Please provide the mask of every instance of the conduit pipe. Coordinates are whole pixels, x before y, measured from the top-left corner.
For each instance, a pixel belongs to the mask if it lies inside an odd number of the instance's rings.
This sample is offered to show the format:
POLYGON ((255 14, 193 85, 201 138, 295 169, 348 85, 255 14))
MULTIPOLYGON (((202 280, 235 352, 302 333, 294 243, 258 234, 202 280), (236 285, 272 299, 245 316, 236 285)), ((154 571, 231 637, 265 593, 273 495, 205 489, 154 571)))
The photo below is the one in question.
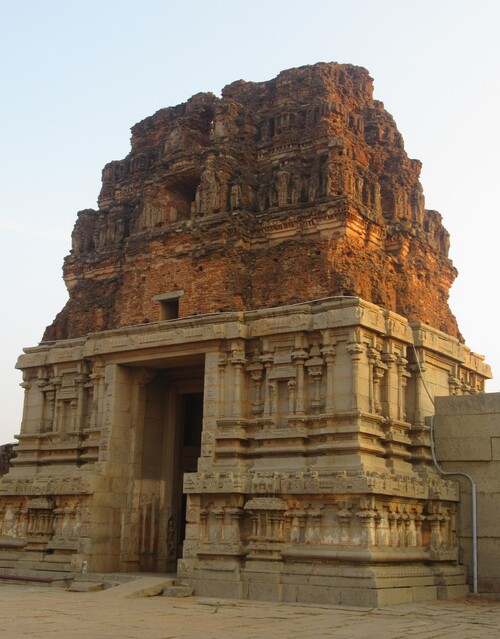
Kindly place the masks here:
MULTIPOLYGON (((434 428, 434 416, 430 416, 429 420, 430 428, 430 433, 431 453, 433 462, 439 473, 445 476, 460 476, 465 478, 471 483, 471 517, 472 539, 472 557, 473 579, 473 593, 478 594, 478 561, 477 538, 477 485, 474 479, 468 473, 456 471, 446 471, 440 465, 437 459, 435 447, 434 428)), ((417 353, 414 345, 412 344, 415 360, 420 373, 424 388, 433 406, 435 407, 435 403, 426 383, 417 353)))

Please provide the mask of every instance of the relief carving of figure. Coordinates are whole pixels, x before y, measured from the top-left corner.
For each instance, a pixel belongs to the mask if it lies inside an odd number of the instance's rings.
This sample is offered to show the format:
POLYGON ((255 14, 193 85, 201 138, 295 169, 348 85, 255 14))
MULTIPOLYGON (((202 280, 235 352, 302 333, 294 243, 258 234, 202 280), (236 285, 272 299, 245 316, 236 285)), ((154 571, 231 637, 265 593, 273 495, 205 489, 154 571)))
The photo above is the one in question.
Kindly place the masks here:
POLYGON ((318 194, 319 188, 320 187, 319 168, 313 165, 311 175, 309 182, 308 197, 309 202, 313 202, 318 194))
POLYGON ((425 198, 423 194, 422 189, 417 187, 412 193, 411 199, 412 217, 413 221, 420 225, 423 223, 425 204, 425 198))
POLYGON ((267 208, 268 192, 268 188, 267 184, 261 183, 258 188, 257 196, 259 212, 263 213, 267 208))
POLYGON ((300 174, 295 174, 292 176, 291 183, 290 195, 291 203, 294 204, 300 202, 301 196, 302 184, 302 180, 300 174))
POLYGON ((72 234, 72 252, 75 256, 76 255, 80 254, 82 245, 83 244, 81 235, 79 231, 78 230, 74 230, 72 234))
POLYGON ((272 180, 269 186, 269 191, 268 195, 269 199, 269 205, 271 208, 277 206, 278 204, 278 196, 277 185, 276 180, 272 180))
POLYGON ((328 167, 328 176, 327 195, 341 195, 344 191, 344 187, 343 170, 342 165, 338 162, 331 162, 328 167))
POLYGON ((288 194, 290 179, 290 173, 283 167, 281 167, 277 174, 277 185, 278 205, 283 208, 288 202, 288 194))
POLYGON ((213 165, 213 158, 209 158, 205 169, 202 174, 200 184, 196 190, 195 207, 196 213, 201 214, 199 215, 209 214, 219 209, 220 201, 220 183, 213 165))
POLYGON ((363 194, 364 180, 362 177, 358 176, 355 179, 355 181, 356 199, 361 202, 363 201, 363 194))
POLYGON ((242 193, 241 188, 239 184, 236 183, 231 186, 230 193, 230 211, 233 211, 241 209, 241 197, 242 193))
POLYGON ((378 182, 374 182, 376 183, 372 183, 372 196, 373 208, 374 208, 376 212, 381 212, 382 208, 381 201, 381 190, 380 186, 378 182))

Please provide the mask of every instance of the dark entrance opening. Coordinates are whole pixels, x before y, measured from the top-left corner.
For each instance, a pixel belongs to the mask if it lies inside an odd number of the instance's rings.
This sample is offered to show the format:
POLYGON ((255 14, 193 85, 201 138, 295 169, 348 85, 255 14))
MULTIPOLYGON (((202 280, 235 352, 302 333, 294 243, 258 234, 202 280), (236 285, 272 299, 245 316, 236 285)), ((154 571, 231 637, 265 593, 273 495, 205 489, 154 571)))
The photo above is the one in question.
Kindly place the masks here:
POLYGON ((183 481, 185 473, 196 472, 201 450, 201 441, 203 421, 204 356, 197 355, 189 358, 149 360, 128 368, 133 391, 132 417, 133 433, 131 440, 130 491, 123 524, 122 563, 124 571, 173 572, 177 567, 177 560, 181 557, 186 531, 187 500, 183 493, 183 481))
MULTIPOLYGON (((195 393, 185 393, 180 395, 180 436, 181 441, 180 452, 180 466, 179 470, 181 483, 183 480, 184 473, 192 472, 196 472, 197 468, 197 462, 201 452, 201 440, 203 416, 203 392, 197 392, 195 393)), ((179 555, 181 554, 186 530, 186 516, 187 496, 181 491, 182 496, 179 531, 179 555)))

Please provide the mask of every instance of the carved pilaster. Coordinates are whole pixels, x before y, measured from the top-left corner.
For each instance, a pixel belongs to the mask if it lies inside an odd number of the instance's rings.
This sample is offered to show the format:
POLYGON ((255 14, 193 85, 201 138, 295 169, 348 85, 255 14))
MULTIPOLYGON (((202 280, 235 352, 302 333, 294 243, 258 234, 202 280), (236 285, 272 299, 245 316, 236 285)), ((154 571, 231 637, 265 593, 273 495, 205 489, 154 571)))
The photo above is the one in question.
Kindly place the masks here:
POLYGON ((253 363, 246 367, 254 384, 254 397, 251 406, 251 411, 253 415, 261 415, 263 411, 262 392, 263 366, 261 363, 253 363))
POLYGON ((398 523, 400 519, 400 514, 396 511, 391 510, 388 515, 389 529, 389 542, 391 546, 395 547, 399 547, 399 536, 398 523))
POLYGON ((351 370, 351 409, 358 412, 360 409, 359 385, 360 363, 361 357, 365 350, 365 346, 357 342, 352 342, 345 346, 351 358, 352 365, 351 370))
POLYGON ((380 414, 382 408, 381 405, 381 394, 380 385, 385 373, 386 367, 382 362, 380 358, 380 353, 378 349, 374 347, 370 347, 367 351, 369 366, 369 409, 371 413, 380 414))
POLYGON ((43 413, 42 432, 52 432, 54 429, 55 403, 55 391, 51 385, 50 385, 48 390, 44 390, 44 404, 43 413))
POLYGON ((406 421, 407 416, 406 413, 406 387, 411 373, 407 370, 407 365, 408 361, 403 357, 399 356, 396 362, 397 367, 398 383, 397 392, 398 390, 397 416, 399 420, 406 421))
POLYGON ((439 549, 441 545, 441 527, 440 525, 441 521, 441 517, 438 513, 434 513, 427 516, 426 518, 430 525, 430 547, 435 550, 439 549))
POLYGON ((340 503, 337 515, 339 521, 340 529, 340 543, 345 544, 349 543, 350 539, 350 524, 352 517, 352 511, 345 507, 344 503, 340 503))
POLYGON ((88 375, 81 373, 76 378, 75 382, 77 390, 77 403, 75 425, 74 429, 81 432, 85 426, 84 422, 84 418, 86 410, 86 387, 88 380, 88 375))
POLYGON ((93 362, 93 367, 89 378, 92 385, 92 402, 89 428, 94 429, 100 427, 98 416, 103 414, 104 390, 104 382, 105 362, 97 360, 93 362))
POLYGON ((382 354, 381 358, 387 368, 385 390, 385 395, 382 404, 382 408, 384 416, 390 419, 396 419, 398 414, 398 390, 397 367, 396 368, 397 356, 393 353, 387 352, 382 354))
POLYGON ((308 358, 307 352, 301 348, 297 348, 292 351, 291 356, 292 360, 296 367, 297 392, 296 399, 296 415, 305 415, 305 388, 304 369, 305 363, 308 358))
POLYGON ((307 521, 307 512, 300 510, 294 510, 291 514, 291 520, 290 539, 292 543, 304 543, 305 539, 305 532, 307 521))
POLYGON ((243 368, 246 362, 245 354, 243 349, 236 346, 232 351, 230 362, 233 368, 233 392, 232 415, 234 418, 238 418, 242 416, 242 401, 243 379, 243 368))
POLYGON ((423 361, 418 364, 413 362, 409 367, 414 381, 414 411, 413 420, 414 428, 425 428, 425 419, 424 404, 426 393, 422 376, 427 369, 426 365, 423 361))
POLYGON ((308 511, 308 520, 307 541, 310 543, 316 544, 320 543, 321 539, 321 532, 322 514, 321 510, 312 509, 308 511))
POLYGON ((271 414, 270 379, 270 373, 272 366, 274 362, 274 357, 272 353, 268 351, 264 351, 260 358, 261 363, 264 367, 264 403, 263 410, 264 416, 269 418, 271 414))
POLYGON ((449 389, 450 396, 456 396, 461 394, 462 389, 462 385, 459 379, 452 374, 450 374, 448 379, 449 389))
POLYGON ((269 384, 269 405, 270 413, 271 417, 276 417, 278 412, 278 383, 276 379, 272 379, 269 384))
POLYGON ((310 403, 310 407, 313 412, 320 412, 325 405, 325 403, 321 396, 321 384, 323 373, 323 362, 322 358, 316 356, 309 359, 304 363, 310 377, 312 378, 314 386, 314 393, 313 398, 310 403))
POLYGON ((219 395, 218 399, 219 409, 219 417, 226 417, 225 403, 226 399, 225 386, 225 377, 227 362, 227 357, 226 353, 222 352, 219 355, 217 364, 218 366, 219 395))
POLYGON ((376 519, 377 513, 375 509, 361 509, 357 514, 360 520, 362 533, 361 535, 363 544, 370 546, 375 545, 376 541, 376 519))
POLYGON ((237 507, 226 507, 227 524, 227 528, 225 537, 229 541, 240 541, 240 521, 244 514, 244 509, 237 507))
POLYGON ((59 397, 62 384, 62 380, 60 376, 55 376, 52 380, 52 385, 54 389, 55 393, 54 415, 53 424, 54 422, 53 430, 58 433, 62 433, 64 429, 64 403, 59 397))
POLYGON ((423 544, 422 525, 426 518, 422 514, 417 512, 414 516, 415 534, 416 539, 415 544, 417 547, 421 547, 423 544))
POLYGON ((215 539, 221 542, 225 540, 225 527, 224 525, 225 513, 223 508, 220 508, 213 511, 214 516, 216 524, 215 527, 215 539))
POLYGON ((321 353, 326 364, 326 387, 325 410, 327 414, 333 413, 335 409, 334 378, 334 364, 336 352, 334 346, 327 342, 322 346, 321 353))
POLYGON ((201 509, 199 514, 200 520, 200 541, 204 542, 208 541, 208 523, 209 511, 206 509, 201 509))
POLYGON ((290 379, 287 383, 289 391, 289 414, 291 415, 295 414, 295 404, 297 384, 295 379, 290 379))

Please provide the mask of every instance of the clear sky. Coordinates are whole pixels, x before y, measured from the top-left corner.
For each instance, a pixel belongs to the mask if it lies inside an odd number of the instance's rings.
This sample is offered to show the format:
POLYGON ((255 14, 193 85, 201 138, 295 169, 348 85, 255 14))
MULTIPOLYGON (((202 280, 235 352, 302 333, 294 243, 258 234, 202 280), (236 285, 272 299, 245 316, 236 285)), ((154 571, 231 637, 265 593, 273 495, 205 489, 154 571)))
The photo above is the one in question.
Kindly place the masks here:
POLYGON ((95 206, 103 164, 128 154, 130 126, 161 108, 182 102, 199 91, 219 93, 223 86, 235 80, 262 81, 275 77, 281 70, 322 61, 351 63, 367 67, 375 81, 375 95, 395 118, 409 156, 423 161, 422 181, 427 208, 439 210, 451 235, 451 256, 460 274, 452 290, 450 302, 468 346, 485 356, 499 377, 488 385, 489 391, 500 391, 500 344, 496 336, 499 319, 500 211, 499 199, 500 101, 500 2, 494 0, 255 0, 244 2, 236 0, 0 0, 0 291, 1 295, 0 418, 0 444, 11 440, 20 430, 23 397, 15 362, 23 347, 35 345, 68 298, 61 274, 63 258, 69 252, 71 232, 78 210, 95 206))

